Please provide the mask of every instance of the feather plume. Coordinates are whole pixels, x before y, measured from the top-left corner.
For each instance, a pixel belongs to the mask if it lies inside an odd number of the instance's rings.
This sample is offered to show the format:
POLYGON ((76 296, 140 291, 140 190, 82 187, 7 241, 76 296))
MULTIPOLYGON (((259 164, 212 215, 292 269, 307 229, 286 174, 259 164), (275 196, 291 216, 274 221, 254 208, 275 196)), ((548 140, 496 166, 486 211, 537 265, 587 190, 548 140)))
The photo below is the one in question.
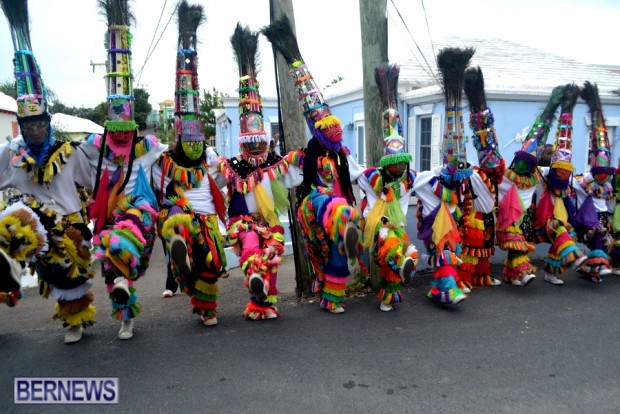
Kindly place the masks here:
POLYGON ((485 91, 484 80, 482 71, 480 67, 470 68, 465 71, 464 86, 464 90, 469 104, 471 114, 482 112, 487 109, 487 105, 485 91))
POLYGON ((559 85, 554 88, 544 109, 539 117, 539 120, 545 122, 550 125, 553 121, 555 117, 555 114, 562 100, 567 85, 559 85))
POLYGON ((239 76, 250 75, 257 76, 256 65, 258 39, 258 32, 251 32, 247 26, 243 27, 238 22, 236 28, 230 39, 231 41, 235 59, 238 65, 239 76))
POLYGON ((104 17, 107 21, 108 26, 118 25, 123 26, 132 26, 135 22, 135 16, 129 5, 130 0, 97 0, 100 15, 104 17))
POLYGON ((391 108, 396 109, 397 107, 397 94, 398 80, 400 69, 399 65, 386 63, 378 66, 375 70, 375 80, 378 88, 383 109, 391 108))
POLYGON ((283 17, 273 22, 269 25, 261 29, 261 33, 265 36, 280 53, 289 65, 297 61, 303 61, 298 45, 297 40, 287 16, 283 16, 283 17))
POLYGON ((561 113, 572 113, 575 106, 580 93, 579 88, 575 83, 570 83, 572 84, 567 84, 562 97, 561 106, 561 113))
POLYGON ((588 106, 591 119, 591 129, 595 130, 599 128, 606 129, 602 109, 602 105, 601 103, 597 85, 587 81, 585 81, 580 93, 581 98, 585 101, 588 106))
POLYGON ((462 99, 462 91, 464 79, 464 72, 475 52, 475 48, 444 48, 437 54, 437 63, 440 74, 441 85, 446 101, 447 106, 459 106, 462 99))
POLYGON ((28 9, 27 0, 0 0, 0 4, 11 28, 14 45, 15 49, 24 49, 31 50, 28 9))
POLYGON ((177 18, 179 31, 178 44, 178 49, 189 49, 196 50, 197 42, 197 38, 196 34, 199 26, 206 21, 203 6, 195 4, 190 5, 184 0, 179 5, 177 18))

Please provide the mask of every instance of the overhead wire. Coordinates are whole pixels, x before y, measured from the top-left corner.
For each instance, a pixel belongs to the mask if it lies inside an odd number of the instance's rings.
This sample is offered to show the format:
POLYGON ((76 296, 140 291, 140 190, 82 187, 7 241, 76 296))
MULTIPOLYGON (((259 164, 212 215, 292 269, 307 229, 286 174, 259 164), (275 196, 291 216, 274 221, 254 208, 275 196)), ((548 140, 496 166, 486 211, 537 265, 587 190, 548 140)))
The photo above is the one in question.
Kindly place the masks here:
MULTIPOLYGON (((413 42, 416 47, 419 54, 423 60, 424 64, 420 61, 416 55, 415 51, 410 48, 411 53, 418 64, 428 77, 437 83, 440 83, 432 67, 427 60, 425 55, 418 44, 398 8, 394 2, 394 0, 391 0, 392 5, 394 8, 402 24, 405 28, 413 42)), ((396 24, 397 23, 392 15, 388 9, 388 14, 396 24)), ((433 57, 435 57, 434 54, 434 46, 433 49, 433 57)), ((432 45, 432 39, 431 42, 432 45)))
MULTIPOLYGON (((143 64, 137 73, 137 80, 136 84, 139 84, 143 70, 146 64, 154 52, 156 48, 159 43, 172 19, 176 13, 181 0, 178 0, 166 24, 162 30, 159 37, 153 46, 153 40, 157 32, 157 27, 151 42, 152 48, 148 51, 143 64)), ((162 9, 160 16, 160 20, 163 15, 167 1, 166 0, 162 9)), ((159 21, 157 26, 159 28, 159 21)))

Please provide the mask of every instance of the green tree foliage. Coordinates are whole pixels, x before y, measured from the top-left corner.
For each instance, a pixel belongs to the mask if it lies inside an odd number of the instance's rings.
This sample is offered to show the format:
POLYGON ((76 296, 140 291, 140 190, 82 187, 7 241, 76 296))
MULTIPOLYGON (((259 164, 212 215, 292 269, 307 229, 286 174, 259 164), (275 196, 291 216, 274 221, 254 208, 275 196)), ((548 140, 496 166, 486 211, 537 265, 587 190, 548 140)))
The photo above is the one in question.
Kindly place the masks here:
MULTIPOLYGON (((15 99, 17 98, 16 83, 14 80, 7 80, 0 84, 0 92, 1 92, 15 99)), ((58 97, 56 93, 52 90, 46 87, 46 94, 48 102, 52 103, 58 101, 58 97)))
POLYGON ((135 100, 134 107, 134 117, 136 122, 141 130, 147 128, 147 121, 150 114, 152 110, 152 106, 149 102, 150 95, 145 89, 139 88, 134 88, 133 91, 135 100))
POLYGON ((0 92, 4 93, 4 94, 13 98, 14 99, 16 99, 16 90, 15 81, 9 80, 6 81, 0 84, 0 92))
POLYGON ((208 140, 211 137, 215 137, 216 133, 215 125, 216 125, 215 115, 212 109, 219 108, 225 108, 221 99, 225 96, 214 88, 209 92, 205 89, 203 89, 203 96, 200 103, 200 116, 205 138, 208 140))

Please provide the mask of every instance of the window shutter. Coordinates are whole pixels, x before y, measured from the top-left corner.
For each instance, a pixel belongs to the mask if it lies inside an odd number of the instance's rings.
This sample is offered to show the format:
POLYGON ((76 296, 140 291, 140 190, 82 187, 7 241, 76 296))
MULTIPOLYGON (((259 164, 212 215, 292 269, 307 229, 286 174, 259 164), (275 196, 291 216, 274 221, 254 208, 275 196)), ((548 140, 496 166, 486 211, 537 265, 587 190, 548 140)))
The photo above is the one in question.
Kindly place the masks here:
POLYGON ((432 118, 431 144, 431 169, 436 167, 442 165, 441 142, 441 115, 433 115, 432 118))
POLYGON ((419 169, 418 152, 416 145, 417 140, 416 133, 416 117, 410 117, 407 124, 408 126, 407 152, 412 155, 411 168, 415 169, 419 169))

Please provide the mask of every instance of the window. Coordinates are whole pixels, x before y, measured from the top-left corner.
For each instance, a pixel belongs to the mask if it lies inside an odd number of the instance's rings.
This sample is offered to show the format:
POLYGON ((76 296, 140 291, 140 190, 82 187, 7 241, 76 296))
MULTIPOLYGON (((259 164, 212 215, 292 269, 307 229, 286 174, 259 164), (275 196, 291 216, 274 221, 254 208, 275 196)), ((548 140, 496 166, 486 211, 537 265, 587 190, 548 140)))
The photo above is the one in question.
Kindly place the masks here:
POLYGON ((432 127, 432 116, 424 116, 420 118, 419 141, 419 171, 428 171, 431 167, 431 149, 432 127))
POLYGON ((270 125, 270 138, 272 139, 277 136, 278 136, 278 141, 277 146, 275 150, 277 154, 281 155, 285 153, 284 148, 284 140, 279 137, 279 123, 277 122, 271 122, 270 125))
POLYGON ((365 130, 363 121, 356 121, 355 126, 355 130, 357 145, 357 161, 359 165, 365 166, 365 130))

